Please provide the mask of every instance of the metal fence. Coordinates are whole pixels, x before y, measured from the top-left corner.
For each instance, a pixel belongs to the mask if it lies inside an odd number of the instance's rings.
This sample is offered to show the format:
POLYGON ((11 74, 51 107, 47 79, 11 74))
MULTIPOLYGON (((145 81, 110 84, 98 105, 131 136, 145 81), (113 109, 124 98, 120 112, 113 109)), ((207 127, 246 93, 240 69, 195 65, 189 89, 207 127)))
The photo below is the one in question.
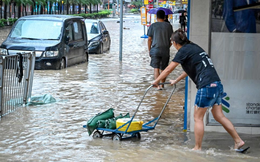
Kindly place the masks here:
POLYGON ((0 117, 4 116, 14 111, 18 108, 27 103, 28 98, 31 96, 32 87, 35 61, 35 52, 29 52, 25 53, 18 53, 15 55, 0 55, 0 117))

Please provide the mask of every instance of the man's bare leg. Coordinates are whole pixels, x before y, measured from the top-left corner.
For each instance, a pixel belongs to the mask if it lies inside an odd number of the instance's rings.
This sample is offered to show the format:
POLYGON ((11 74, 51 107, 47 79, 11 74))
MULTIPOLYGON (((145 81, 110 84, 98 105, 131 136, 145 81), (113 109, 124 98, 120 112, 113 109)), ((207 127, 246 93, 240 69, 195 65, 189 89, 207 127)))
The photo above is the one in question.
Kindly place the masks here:
MULTIPOLYGON (((161 80, 161 83, 164 83, 166 80, 166 78, 165 78, 161 80)), ((161 85, 162 88, 164 88, 164 85, 161 85)), ((161 70, 161 74, 163 71, 164 70, 161 70)))
POLYGON ((201 150, 201 147, 204 134, 204 124, 203 119, 205 114, 207 110, 207 108, 199 108, 196 106, 195 105, 194 112, 194 118, 195 124, 194 128, 195 142, 195 148, 194 146, 193 150, 201 150))
MULTIPOLYGON (((160 72, 159 68, 154 68, 154 79, 157 79, 160 74, 160 72)), ((156 87, 159 89, 160 89, 160 86, 156 87)))
POLYGON ((226 118, 224 114, 223 113, 222 109, 222 105, 214 105, 212 111, 213 116, 215 119, 215 120, 219 122, 231 136, 233 139, 235 144, 234 145, 234 149, 238 149, 242 147, 245 143, 244 142, 240 137, 234 127, 230 120, 226 118))

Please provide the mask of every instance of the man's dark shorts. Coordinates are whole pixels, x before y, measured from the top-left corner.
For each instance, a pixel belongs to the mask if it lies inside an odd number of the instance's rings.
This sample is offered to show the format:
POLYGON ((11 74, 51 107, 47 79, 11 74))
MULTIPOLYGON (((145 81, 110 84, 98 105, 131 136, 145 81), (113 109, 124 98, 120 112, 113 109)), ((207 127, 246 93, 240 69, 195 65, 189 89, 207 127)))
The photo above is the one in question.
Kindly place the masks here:
POLYGON ((151 56, 151 60, 150 65, 151 66, 154 68, 160 68, 158 69, 163 70, 168 66, 170 57, 168 56, 151 56))

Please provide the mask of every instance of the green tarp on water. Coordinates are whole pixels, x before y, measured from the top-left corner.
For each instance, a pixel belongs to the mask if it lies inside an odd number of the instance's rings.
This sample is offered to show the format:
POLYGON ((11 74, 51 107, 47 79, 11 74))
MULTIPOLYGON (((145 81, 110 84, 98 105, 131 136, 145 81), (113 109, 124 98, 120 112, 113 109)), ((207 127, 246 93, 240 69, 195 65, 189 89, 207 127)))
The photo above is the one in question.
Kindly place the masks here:
MULTIPOLYGON (((41 105, 45 104, 52 103, 56 102, 57 100, 49 94, 45 94, 45 95, 34 96, 29 98, 26 104, 27 106, 36 105, 41 105)), ((14 105, 12 106, 21 105, 23 104, 23 98, 14 98, 16 99, 11 99, 8 101, 7 102, 8 105, 14 105)))
POLYGON ((27 104, 28 106, 33 105, 41 105, 45 104, 52 103, 56 102, 56 99, 49 94, 44 94, 46 95, 35 96, 31 97, 28 101, 27 104))

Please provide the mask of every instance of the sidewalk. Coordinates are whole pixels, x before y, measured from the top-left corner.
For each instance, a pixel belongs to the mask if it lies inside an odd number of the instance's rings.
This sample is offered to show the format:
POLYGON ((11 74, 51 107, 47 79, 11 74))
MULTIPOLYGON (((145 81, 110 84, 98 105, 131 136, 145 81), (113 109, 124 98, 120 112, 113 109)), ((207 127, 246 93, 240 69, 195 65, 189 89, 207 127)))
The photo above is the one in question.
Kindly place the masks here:
MULTIPOLYGON (((123 18, 129 18, 140 19, 141 21, 141 17, 140 14, 126 13, 124 13, 123 16, 123 18)), ((104 19, 111 19, 109 20, 114 19, 120 19, 120 15, 115 15, 114 17, 112 13, 111 15, 110 15, 106 18, 101 18, 104 19)))

